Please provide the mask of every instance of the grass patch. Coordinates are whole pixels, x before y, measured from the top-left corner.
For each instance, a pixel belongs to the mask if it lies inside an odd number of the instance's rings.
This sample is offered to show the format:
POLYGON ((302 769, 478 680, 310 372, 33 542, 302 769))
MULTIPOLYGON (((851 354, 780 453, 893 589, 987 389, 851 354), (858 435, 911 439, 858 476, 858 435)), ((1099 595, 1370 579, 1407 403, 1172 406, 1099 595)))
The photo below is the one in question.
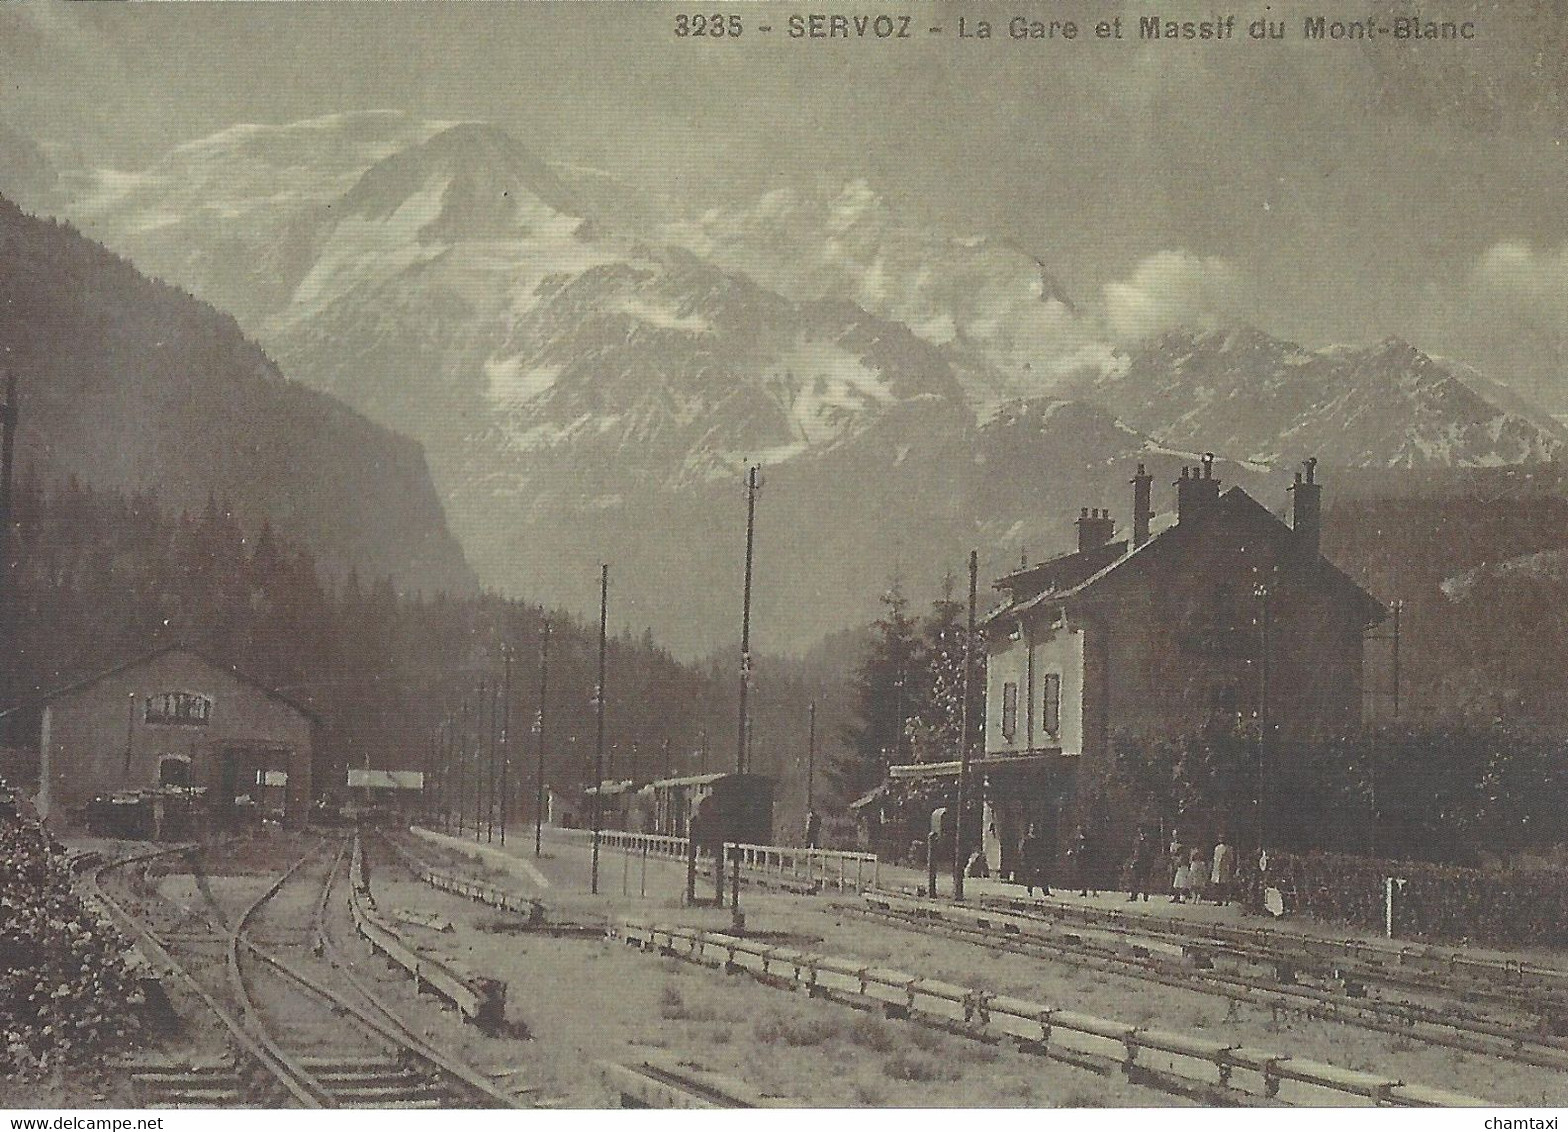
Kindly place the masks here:
POLYGON ((1107 1100, 1103 1096, 1089 1092, 1081 1088, 1075 1088, 1068 1091, 1061 1096, 1057 1107, 1078 1109, 1107 1107, 1107 1100))
POLYGON ((872 1107, 885 1107, 887 1096, 885 1091, 873 1084, 865 1082, 857 1081, 852 1089, 854 1101, 857 1105, 872 1107))
POLYGON ((825 1017, 794 1018, 775 1014, 758 1019, 753 1028, 754 1035, 759 1042, 768 1045, 783 1044, 794 1047, 806 1047, 820 1045, 838 1036, 840 1032, 840 1026, 835 1020, 825 1017))
POLYGON ((680 988, 668 983, 660 992, 659 1013, 663 1019, 671 1021, 712 1022, 734 1022, 739 1020, 734 1014, 722 1010, 709 1001, 688 1001, 680 988))
POLYGON ((883 1074, 893 1080, 909 1082, 923 1082, 955 1080, 959 1075, 955 1067, 929 1054, 914 1050, 899 1050, 888 1057, 882 1067, 883 1074))
POLYGON ((857 1017, 851 1025, 847 1037, 854 1044, 878 1053, 889 1053, 898 1047, 898 1038, 891 1028, 881 1019, 873 1015, 864 1014, 857 1017))

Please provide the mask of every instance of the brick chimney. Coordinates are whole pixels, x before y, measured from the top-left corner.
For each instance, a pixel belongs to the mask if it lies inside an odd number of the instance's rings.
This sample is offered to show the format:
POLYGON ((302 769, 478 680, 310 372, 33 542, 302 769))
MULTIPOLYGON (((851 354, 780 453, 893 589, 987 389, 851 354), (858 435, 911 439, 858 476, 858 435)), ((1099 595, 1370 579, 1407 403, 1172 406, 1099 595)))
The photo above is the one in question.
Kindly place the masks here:
POLYGON ((1298 546, 1303 553, 1313 556, 1320 554, 1321 518, 1321 485, 1315 481, 1316 456, 1304 461, 1305 476, 1302 472, 1296 472, 1294 482, 1289 489, 1292 494, 1292 526, 1298 546))
POLYGON ((1076 522, 1078 529, 1078 549, 1080 553, 1097 548, 1111 541, 1116 525, 1107 510, 1083 508, 1076 522))
POLYGON ((1139 463, 1134 477, 1130 482, 1134 488, 1133 499, 1133 527, 1131 544, 1134 549, 1148 541, 1150 534, 1150 523, 1153 517, 1151 506, 1151 493, 1153 478, 1147 471, 1144 463, 1139 463))
POLYGON ((1183 467, 1180 479, 1176 480, 1178 524, 1195 517, 1217 500, 1220 481, 1213 477, 1214 454, 1206 452, 1199 466, 1183 467))

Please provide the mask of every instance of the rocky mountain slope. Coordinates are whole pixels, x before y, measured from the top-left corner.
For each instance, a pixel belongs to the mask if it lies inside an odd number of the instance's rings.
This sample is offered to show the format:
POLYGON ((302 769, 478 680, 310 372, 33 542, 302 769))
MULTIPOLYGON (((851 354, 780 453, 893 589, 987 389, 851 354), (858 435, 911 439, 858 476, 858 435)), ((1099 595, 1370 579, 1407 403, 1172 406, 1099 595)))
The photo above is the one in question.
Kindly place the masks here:
POLYGON ((1132 426, 1171 444, 1222 452, 1253 461, 1278 464, 1311 452, 1327 463, 1350 467, 1399 468, 1488 466, 1551 460, 1568 444, 1568 429, 1543 412, 1535 411, 1469 367, 1433 358, 1396 338, 1362 349, 1342 347, 1313 351, 1250 329, 1228 329, 1207 332, 1171 331, 1120 354, 1113 365, 1078 386, 1077 394, 1109 408, 1132 426))
POLYGON ((394 577, 404 589, 463 591, 474 587, 475 578, 449 531, 419 446, 374 424, 331 398, 285 379, 264 353, 244 338, 233 319, 171 287, 155 282, 66 226, 32 217, 0 198, 0 364, 17 374, 20 390, 19 475, 33 472, 46 479, 74 475, 97 486, 155 492, 162 507, 198 511, 212 494, 253 522, 268 517, 277 528, 309 545, 328 569, 394 577))

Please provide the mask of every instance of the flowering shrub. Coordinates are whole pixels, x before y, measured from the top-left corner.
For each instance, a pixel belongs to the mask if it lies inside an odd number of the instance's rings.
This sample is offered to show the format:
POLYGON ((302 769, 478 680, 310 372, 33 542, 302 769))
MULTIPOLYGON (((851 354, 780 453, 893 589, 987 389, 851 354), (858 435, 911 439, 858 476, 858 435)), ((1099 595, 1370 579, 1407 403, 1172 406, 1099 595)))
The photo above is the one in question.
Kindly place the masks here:
POLYGON ((24 818, 0 816, 0 1073, 29 1078, 84 1059, 138 1027, 134 1006, 141 992, 124 958, 126 944, 117 932, 93 917, 74 893, 63 850, 51 841, 39 823, 24 818))

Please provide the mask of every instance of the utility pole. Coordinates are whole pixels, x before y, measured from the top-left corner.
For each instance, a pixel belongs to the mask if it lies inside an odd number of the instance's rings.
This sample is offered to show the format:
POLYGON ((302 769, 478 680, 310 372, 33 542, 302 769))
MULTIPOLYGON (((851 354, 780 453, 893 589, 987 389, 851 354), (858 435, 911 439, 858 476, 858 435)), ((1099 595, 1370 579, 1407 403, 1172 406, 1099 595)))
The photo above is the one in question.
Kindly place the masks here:
POLYGON ((749 732, 748 717, 748 693, 751 676, 750 625, 756 496, 759 484, 759 464, 748 467, 747 480, 747 519, 743 605, 738 739, 736 765, 737 774, 745 774, 749 732))
POLYGON ((490 790, 488 785, 493 753, 494 723, 493 691, 488 681, 482 678, 479 684, 479 699, 476 710, 475 758, 476 762, 475 837, 476 842, 483 838, 488 841, 490 790))
POLYGON ((1400 713, 1401 675, 1401 619, 1403 600, 1395 600, 1392 604, 1392 675, 1393 679, 1392 702, 1393 718, 1398 721, 1400 713))
POLYGON ((458 818, 458 836, 465 834, 468 783, 466 772, 468 749, 468 709, 469 697, 465 693, 461 702, 457 735, 457 752, 458 774, 456 795, 458 818))
POLYGON ((604 563, 601 568, 601 591, 600 628, 598 652, 598 676, 595 694, 596 718, 596 742, 594 768, 594 787, 592 811, 592 832, 591 894, 598 895, 602 808, 603 765, 604 757, 606 657, 607 645, 607 612, 609 565, 604 563))
POLYGON ((510 726, 511 704, 511 665, 514 649, 508 644, 502 645, 503 668, 502 717, 501 733, 502 755, 500 770, 500 844, 505 845, 506 840, 508 809, 510 800, 509 783, 509 771, 511 760, 511 730, 510 726))
POLYGON ((1269 719, 1268 710, 1270 687, 1270 639, 1271 627, 1270 586, 1261 583, 1255 586, 1254 593, 1260 604, 1260 650, 1258 706, 1257 827, 1259 851, 1264 848, 1266 832, 1265 808, 1266 800, 1266 774, 1269 719))
POLYGON ((498 765, 500 761, 498 716, 500 707, 501 691, 498 685, 492 684, 490 691, 490 724, 488 740, 487 795, 486 812, 486 843, 493 842, 497 813, 503 803, 498 794, 498 765))
POLYGON ((15 372, 7 372, 5 382, 6 401, 0 411, 0 480, 0 657, 4 657, 4 669, 0 673, 0 697, 10 700, 15 667, 16 643, 11 637, 12 535, 12 490, 15 441, 19 416, 17 381, 15 372))
POLYGON ((537 857, 542 856, 542 828, 544 812, 545 730, 546 709, 545 705, 548 682, 548 663, 551 626, 549 620, 545 619, 541 632, 540 651, 540 676, 538 706, 536 717, 536 797, 535 852, 537 857))
POLYGON ((809 816, 813 809, 814 799, 814 773, 816 738, 816 701, 812 700, 809 706, 808 713, 808 760, 806 784, 806 809, 809 816))
POLYGON ((971 687, 972 651, 976 617, 978 560, 977 550, 971 550, 969 557, 969 584, 966 631, 963 650, 963 668, 961 684, 959 769, 954 825, 954 896, 956 900, 963 900, 966 861, 964 857, 965 832, 965 814, 969 799, 969 785, 971 746, 969 714, 971 687))

